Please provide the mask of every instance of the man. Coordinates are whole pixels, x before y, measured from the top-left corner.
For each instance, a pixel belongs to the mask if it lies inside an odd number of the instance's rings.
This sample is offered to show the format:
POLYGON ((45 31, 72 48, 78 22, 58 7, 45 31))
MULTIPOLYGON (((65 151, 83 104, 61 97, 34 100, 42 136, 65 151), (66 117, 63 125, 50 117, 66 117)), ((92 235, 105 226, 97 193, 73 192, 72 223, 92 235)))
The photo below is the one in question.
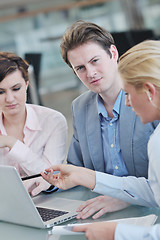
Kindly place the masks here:
MULTIPOLYGON (((78 77, 89 90, 74 100, 72 105, 73 117, 73 126, 74 132, 69 149, 67 161, 68 163, 84 167, 118 176, 125 176, 132 175, 138 177, 142 176, 147 177, 148 166, 147 147, 147 143, 150 135, 154 130, 156 123, 151 123, 143 125, 132 109, 125 106, 125 94, 122 89, 122 85, 118 69, 118 52, 112 36, 104 29, 95 24, 82 21, 77 21, 66 31, 63 37, 61 45, 61 53, 64 60, 73 70, 78 77)), ((86 218, 98 211, 94 218, 96 218, 109 211, 117 210, 125 206, 120 201, 111 199, 107 197, 101 196, 100 197, 87 201, 83 206, 79 208, 81 212, 77 218, 86 218), (109 206, 107 204, 109 200, 109 206)))

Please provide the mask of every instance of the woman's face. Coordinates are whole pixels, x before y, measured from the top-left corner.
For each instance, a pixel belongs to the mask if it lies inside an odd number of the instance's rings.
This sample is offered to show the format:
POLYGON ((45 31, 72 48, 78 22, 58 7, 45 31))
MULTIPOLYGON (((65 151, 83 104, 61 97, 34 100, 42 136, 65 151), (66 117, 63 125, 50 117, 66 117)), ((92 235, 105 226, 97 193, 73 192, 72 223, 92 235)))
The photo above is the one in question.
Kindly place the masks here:
POLYGON ((150 102, 145 90, 139 91, 136 90, 134 86, 131 85, 126 83, 125 85, 124 83, 124 90, 126 93, 126 100, 125 102, 126 106, 131 106, 133 111, 135 111, 138 116, 139 116, 141 120, 144 124, 152 121, 157 120, 156 116, 155 114, 157 110, 150 102))
POLYGON ((28 86, 28 82, 25 82, 24 78, 22 76, 22 72, 21 74, 20 70, 17 70, 12 73, 6 76, 0 83, 0 109, 3 113, 5 115, 13 115, 18 113, 24 110, 25 109, 26 97, 26 91, 28 86))

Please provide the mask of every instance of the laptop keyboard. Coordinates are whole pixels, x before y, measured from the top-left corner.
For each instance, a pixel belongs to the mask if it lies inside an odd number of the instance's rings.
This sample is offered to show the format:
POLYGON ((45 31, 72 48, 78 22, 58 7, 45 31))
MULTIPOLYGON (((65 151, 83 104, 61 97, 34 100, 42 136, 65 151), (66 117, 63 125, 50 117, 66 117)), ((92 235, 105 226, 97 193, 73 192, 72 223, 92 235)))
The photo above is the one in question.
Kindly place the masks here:
POLYGON ((43 221, 45 222, 55 218, 63 215, 69 213, 65 211, 64 211, 49 209, 45 208, 37 207, 37 209, 39 213, 42 218, 43 221))

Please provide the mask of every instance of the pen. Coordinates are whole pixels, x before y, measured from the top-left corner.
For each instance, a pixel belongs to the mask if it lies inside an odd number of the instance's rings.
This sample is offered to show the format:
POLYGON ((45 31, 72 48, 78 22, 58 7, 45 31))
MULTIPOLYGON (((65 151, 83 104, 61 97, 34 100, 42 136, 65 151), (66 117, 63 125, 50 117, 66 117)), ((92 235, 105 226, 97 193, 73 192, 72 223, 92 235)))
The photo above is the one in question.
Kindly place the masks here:
MULTIPOLYGON (((34 178, 41 177, 42 177, 41 174, 34 174, 36 175, 32 175, 24 177, 21 178, 22 181, 34 178)), ((47 175, 49 173, 45 171, 43 172, 47 175)))
POLYGON ((24 177, 21 178, 22 181, 34 178, 39 177, 41 177, 41 174, 37 174, 33 175, 24 177))

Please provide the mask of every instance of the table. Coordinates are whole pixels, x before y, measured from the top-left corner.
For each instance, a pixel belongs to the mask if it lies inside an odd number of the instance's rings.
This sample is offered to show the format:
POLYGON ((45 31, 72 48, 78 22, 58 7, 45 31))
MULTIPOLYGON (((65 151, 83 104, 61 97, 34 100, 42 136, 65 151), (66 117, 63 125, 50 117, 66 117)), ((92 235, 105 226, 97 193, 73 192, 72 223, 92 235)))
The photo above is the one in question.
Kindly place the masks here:
MULTIPOLYGON (((54 236, 49 234, 48 231, 52 229, 39 229, 28 227, 13 224, 2 222, 0 222, 0 238, 4 240, 11 240, 9 239, 16 240, 76 240, 84 240, 86 239, 84 235, 76 235, 76 238, 74 235, 70 236, 60 236, 56 235, 54 236)), ((125 209, 112 213, 108 213, 103 216, 95 221, 104 221, 123 218, 132 217, 137 217, 144 216, 150 214, 154 214, 158 215, 158 218, 156 223, 160 223, 160 208, 150 208, 138 206, 134 206, 132 205, 125 209)), ((97 196, 100 194, 97 194, 84 187, 79 186, 66 191, 61 191, 47 195, 45 194, 41 194, 35 197, 34 196, 34 201, 37 202, 43 201, 45 197, 46 198, 62 197, 65 198, 81 200, 86 200, 97 196)), ((92 222, 92 218, 88 218, 90 219, 83 220, 79 220, 73 219, 65 223, 63 223, 63 225, 65 224, 77 222, 77 223, 92 222)))

